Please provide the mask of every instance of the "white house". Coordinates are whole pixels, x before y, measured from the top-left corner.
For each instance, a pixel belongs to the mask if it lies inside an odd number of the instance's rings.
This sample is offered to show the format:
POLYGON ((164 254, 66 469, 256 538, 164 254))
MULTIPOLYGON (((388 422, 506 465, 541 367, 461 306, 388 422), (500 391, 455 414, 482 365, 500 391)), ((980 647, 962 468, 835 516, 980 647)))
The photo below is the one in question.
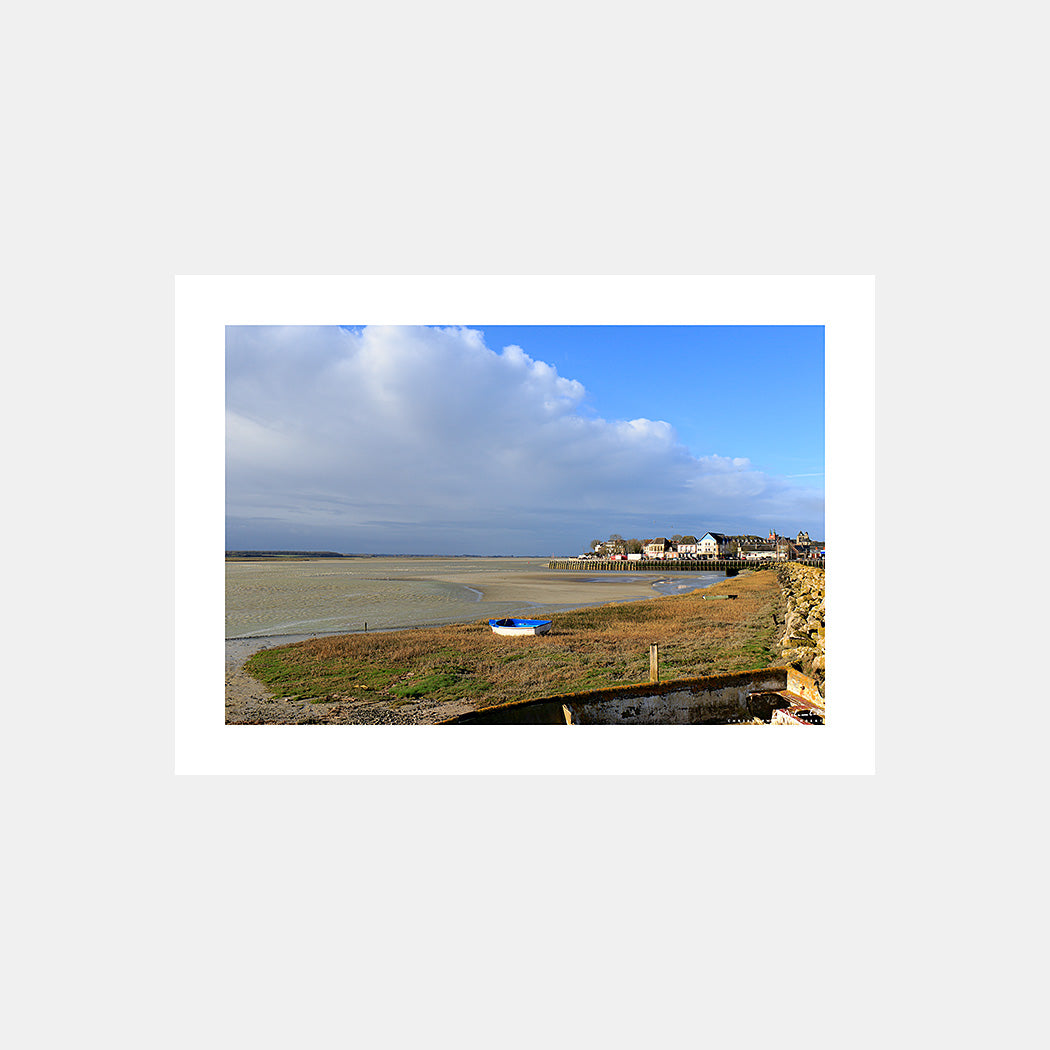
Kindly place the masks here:
POLYGON ((695 557, 698 552, 698 542, 696 536, 685 536, 675 545, 680 555, 687 557, 695 557))
POLYGON ((741 547, 740 552, 740 557, 747 560, 779 560, 777 549, 774 544, 756 544, 741 547))
POLYGON ((724 556, 729 542, 729 537, 723 534, 707 532, 700 540, 698 546, 698 552, 701 556, 715 558, 724 556))

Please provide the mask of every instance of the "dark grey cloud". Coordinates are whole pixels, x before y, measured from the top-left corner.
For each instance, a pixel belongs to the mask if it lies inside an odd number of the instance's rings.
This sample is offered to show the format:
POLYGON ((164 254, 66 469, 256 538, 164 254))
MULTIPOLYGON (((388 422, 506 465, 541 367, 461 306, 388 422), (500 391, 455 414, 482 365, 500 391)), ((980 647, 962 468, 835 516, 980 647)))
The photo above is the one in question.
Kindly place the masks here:
POLYGON ((650 419, 606 420, 581 413, 584 386, 517 347, 489 349, 478 331, 460 328, 242 328, 227 329, 227 545, 233 547, 323 546, 334 550, 455 553, 571 553, 614 531, 629 535, 751 528, 766 520, 806 528, 823 519, 823 496, 753 470, 745 457, 693 456, 677 439, 671 422, 650 419))

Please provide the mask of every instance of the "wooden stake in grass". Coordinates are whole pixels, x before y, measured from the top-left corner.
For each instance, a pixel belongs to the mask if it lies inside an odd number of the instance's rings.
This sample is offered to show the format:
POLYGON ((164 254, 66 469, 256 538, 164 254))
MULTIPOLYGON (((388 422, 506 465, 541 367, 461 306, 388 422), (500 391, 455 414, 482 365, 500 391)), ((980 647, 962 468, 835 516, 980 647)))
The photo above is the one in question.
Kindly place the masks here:
POLYGON ((650 645, 650 683, 656 683, 659 681, 658 658, 658 645, 654 643, 650 645))

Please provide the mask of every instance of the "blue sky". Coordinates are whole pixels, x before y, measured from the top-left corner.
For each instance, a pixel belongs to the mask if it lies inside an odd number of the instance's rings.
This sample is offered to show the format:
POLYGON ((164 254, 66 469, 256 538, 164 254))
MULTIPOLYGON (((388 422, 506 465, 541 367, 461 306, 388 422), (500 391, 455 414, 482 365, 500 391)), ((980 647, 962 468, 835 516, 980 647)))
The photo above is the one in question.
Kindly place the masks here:
POLYGON ((556 366, 560 375, 580 380, 589 392, 582 409, 606 418, 630 419, 642 416, 671 422, 684 445, 694 454, 747 455, 755 469, 788 475, 824 473, 824 326, 527 326, 517 327, 478 325, 490 346, 520 345, 531 355, 556 366), (784 404, 793 405, 793 415, 804 415, 807 421, 789 436, 783 415, 784 404))
POLYGON ((513 554, 575 554, 614 532, 643 539, 675 533, 805 531, 822 540, 824 505, 824 335, 822 327, 483 326, 304 328, 233 327, 227 328, 227 548, 327 549, 350 553, 513 554))

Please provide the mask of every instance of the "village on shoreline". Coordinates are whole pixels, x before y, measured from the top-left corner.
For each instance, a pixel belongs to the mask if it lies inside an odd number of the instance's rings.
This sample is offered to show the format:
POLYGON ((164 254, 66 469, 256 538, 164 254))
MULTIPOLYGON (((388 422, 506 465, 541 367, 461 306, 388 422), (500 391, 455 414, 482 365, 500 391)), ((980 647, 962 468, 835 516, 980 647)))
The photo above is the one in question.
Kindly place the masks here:
POLYGON ((785 561, 798 561, 824 565, 825 542, 810 540, 808 532, 799 531, 795 540, 777 534, 772 529, 765 539, 752 535, 730 535, 708 532, 698 540, 695 536, 674 534, 671 538, 661 537, 646 540, 626 539, 614 533, 605 541, 593 540, 589 551, 577 556, 578 559, 594 559, 616 561, 667 560, 710 561, 724 560, 785 561))
MULTIPOLYGON (((811 540, 807 531, 799 531, 795 539, 779 535, 774 529, 764 538, 752 534, 730 535, 708 531, 700 539, 690 534, 641 540, 634 538, 626 539, 615 533, 606 540, 592 540, 589 551, 571 556, 550 555, 558 560, 647 561, 655 560, 678 561, 795 561, 824 566, 825 542, 811 540)), ((352 553, 312 550, 225 550, 225 561, 256 561, 279 560, 408 558, 415 559, 506 559, 535 558, 541 555, 461 554, 352 553)))

